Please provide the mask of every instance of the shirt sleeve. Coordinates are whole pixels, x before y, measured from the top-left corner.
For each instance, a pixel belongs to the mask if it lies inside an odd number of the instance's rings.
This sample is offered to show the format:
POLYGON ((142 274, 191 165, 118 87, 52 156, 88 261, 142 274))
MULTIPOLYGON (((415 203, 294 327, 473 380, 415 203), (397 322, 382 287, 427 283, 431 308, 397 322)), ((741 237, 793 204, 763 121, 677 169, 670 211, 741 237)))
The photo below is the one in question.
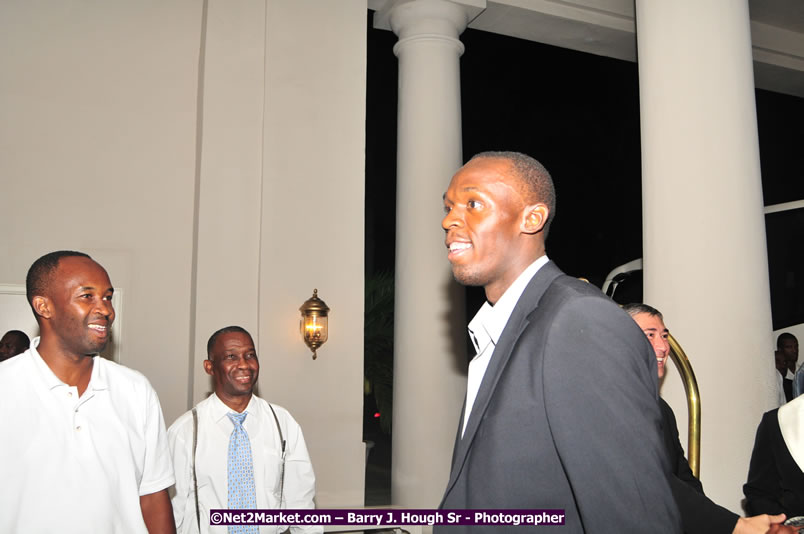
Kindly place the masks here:
POLYGON ((180 417, 168 430, 168 439, 170 454, 173 461, 175 476, 175 492, 172 498, 172 506, 177 530, 177 534, 190 534, 198 532, 192 514, 195 510, 186 511, 189 505, 195 501, 192 495, 191 464, 192 426, 187 424, 186 419, 180 417))
POLYGON ((738 515, 716 504, 703 494, 687 483, 676 477, 671 477, 671 487, 679 509, 685 534, 731 533, 739 519, 738 515))
POLYGON ((732 532, 737 522, 739 516, 715 503, 704 495, 701 482, 692 472, 679 439, 677 424, 674 413, 668 404, 661 397, 659 401, 662 415, 662 422, 665 440, 671 461, 674 476, 670 478, 670 485, 681 515, 683 529, 686 534, 708 534, 713 532, 726 533, 732 532))
POLYGON ((774 452, 772 433, 773 422, 777 416, 778 410, 773 410, 764 414, 757 430, 756 437, 749 468, 748 479, 743 488, 746 499, 746 510, 749 515, 783 513, 780 496, 782 492, 774 452))
POLYGON ((676 477, 699 493, 704 494, 700 480, 693 474, 680 441, 677 424, 674 413, 668 404, 661 398, 659 400, 662 417, 662 423, 664 435, 669 457, 672 463, 672 472, 676 477))
MULTIPOLYGON (((315 509, 314 499, 315 495, 315 476, 302 431, 298 423, 289 415, 285 463, 284 496, 283 508, 296 509, 315 509)), ((319 526, 291 526, 291 534, 317 534, 323 532, 323 528, 319 526)))
POLYGON ((156 393, 150 384, 146 382, 146 396, 147 410, 145 418, 145 434, 146 450, 139 490, 140 496, 150 494, 167 488, 174 483, 174 472, 168 448, 167 434, 160 404, 156 393))

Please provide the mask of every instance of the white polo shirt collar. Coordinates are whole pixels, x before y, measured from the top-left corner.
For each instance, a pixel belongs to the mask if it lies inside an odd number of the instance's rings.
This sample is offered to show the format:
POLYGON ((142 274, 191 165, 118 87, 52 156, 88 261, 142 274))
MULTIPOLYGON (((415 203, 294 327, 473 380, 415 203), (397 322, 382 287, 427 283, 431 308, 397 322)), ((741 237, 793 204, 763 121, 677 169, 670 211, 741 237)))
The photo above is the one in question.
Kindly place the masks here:
MULTIPOLYGON (((31 342, 30 346, 32 359, 38 375, 41 378, 42 384, 47 390, 52 390, 58 387, 74 387, 67 384, 57 377, 38 352, 37 348, 40 342, 40 337, 35 337, 31 342)), ((97 361, 93 361, 93 366, 87 391, 96 391, 108 389, 108 382, 106 378, 105 373, 100 365, 96 365, 97 361)), ((100 357, 96 355, 92 359, 100 357)))

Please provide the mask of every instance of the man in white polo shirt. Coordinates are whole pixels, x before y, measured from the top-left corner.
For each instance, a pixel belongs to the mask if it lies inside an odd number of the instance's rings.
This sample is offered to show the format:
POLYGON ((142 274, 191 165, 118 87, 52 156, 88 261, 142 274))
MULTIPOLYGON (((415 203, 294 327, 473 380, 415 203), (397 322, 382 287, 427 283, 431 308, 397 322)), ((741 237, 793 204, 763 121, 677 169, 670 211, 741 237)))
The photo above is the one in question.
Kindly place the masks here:
POLYGON ((115 315, 111 299, 114 290, 105 269, 84 253, 60 250, 41 257, 30 268, 26 282, 27 296, 38 323, 41 334, 24 353, 0 364, 0 426, 4 435, 0 443, 0 500, 4 507, 0 519, 0 532, 31 533, 175 533, 175 528, 167 489, 174 481, 163 418, 157 395, 143 375, 97 356, 107 344, 115 315))

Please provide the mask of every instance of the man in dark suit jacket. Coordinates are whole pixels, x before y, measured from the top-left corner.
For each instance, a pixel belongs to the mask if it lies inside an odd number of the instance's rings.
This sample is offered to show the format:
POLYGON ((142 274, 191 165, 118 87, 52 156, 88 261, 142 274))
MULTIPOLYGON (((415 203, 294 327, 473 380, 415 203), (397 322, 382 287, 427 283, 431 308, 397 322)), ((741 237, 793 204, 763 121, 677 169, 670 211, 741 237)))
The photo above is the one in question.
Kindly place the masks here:
MULTIPOLYGON (((545 257, 545 237, 555 208, 552 181, 545 168, 530 157, 515 153, 482 153, 471 160, 454 176, 444 197, 446 214, 442 222, 454 276, 461 284, 483 286, 488 301, 469 325, 478 354, 470 364, 467 397, 456 440, 450 477, 441 509, 565 509, 564 533, 599 532, 681 532, 680 518, 669 485, 669 464, 662 444, 657 389, 656 360, 644 336, 628 316, 594 287, 564 274, 545 257)), ((435 528, 439 532, 501 532, 528 528, 493 526, 435 528)))
POLYGON ((743 488, 746 499, 746 510, 750 513, 784 513, 791 517, 804 515, 804 435, 801 430, 804 423, 804 396, 799 396, 792 401, 764 414, 757 430, 747 481, 743 488))
MULTIPOLYGON (((670 482, 674 497, 680 510, 684 532, 688 534, 738 534, 765 533, 774 524, 780 523, 786 519, 784 515, 769 516, 765 514, 744 518, 718 505, 705 496, 701 482, 693 474, 680 443, 676 419, 671 408, 663 399, 659 398, 665 447, 670 459, 673 476, 670 482)), ((645 304, 627 304, 622 307, 643 331, 654 350, 657 362, 658 378, 662 379, 670 352, 669 331, 663 320, 663 316, 657 309, 645 304)), ((787 531, 796 532, 790 527, 787 531)))

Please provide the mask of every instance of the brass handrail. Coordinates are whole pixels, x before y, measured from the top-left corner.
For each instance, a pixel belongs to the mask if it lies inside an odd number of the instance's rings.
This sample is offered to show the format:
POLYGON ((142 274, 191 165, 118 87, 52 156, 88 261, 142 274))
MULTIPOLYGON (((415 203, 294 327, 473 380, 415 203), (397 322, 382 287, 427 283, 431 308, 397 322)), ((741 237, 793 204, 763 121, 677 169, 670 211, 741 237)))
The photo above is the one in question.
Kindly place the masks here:
POLYGON ((685 386, 688 410, 688 447, 687 454, 690 467, 694 476, 700 478, 700 447, 701 425, 701 403, 697 381, 688 357, 676 339, 670 334, 668 338, 671 350, 670 355, 679 371, 685 386))

